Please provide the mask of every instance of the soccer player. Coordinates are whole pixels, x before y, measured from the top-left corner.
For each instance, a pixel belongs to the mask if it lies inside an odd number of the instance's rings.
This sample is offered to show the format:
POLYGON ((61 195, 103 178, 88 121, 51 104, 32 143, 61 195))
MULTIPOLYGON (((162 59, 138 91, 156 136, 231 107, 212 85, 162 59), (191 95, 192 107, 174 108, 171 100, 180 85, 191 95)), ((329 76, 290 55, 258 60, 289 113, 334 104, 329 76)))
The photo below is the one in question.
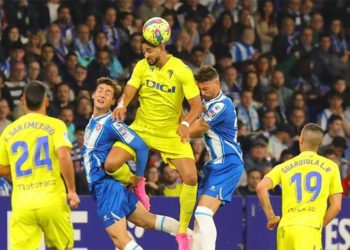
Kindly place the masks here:
POLYGON ((243 169, 242 151, 237 141, 237 118, 234 105, 230 99, 222 93, 220 86, 219 76, 216 70, 210 65, 205 65, 200 68, 196 78, 203 101, 204 110, 200 118, 193 123, 190 127, 190 137, 197 137, 203 134, 210 153, 210 159, 204 166, 204 175, 199 185, 199 202, 195 212, 195 227, 194 234, 193 249, 214 250, 216 241, 217 232, 213 217, 221 205, 231 201, 232 194, 238 183, 242 173, 243 169))
POLYGON ((317 124, 309 123, 304 126, 301 132, 299 143, 301 153, 295 157, 274 167, 259 183, 257 187, 257 194, 268 221, 267 227, 270 231, 279 223, 277 234, 277 250, 322 249, 322 229, 341 211, 342 191, 343 191, 340 178, 339 168, 334 162, 317 154, 317 151, 323 140, 323 129, 317 124), (279 184, 282 184, 282 218, 276 216, 270 202, 268 191, 279 184), (329 208, 326 207, 329 200, 329 208))
POLYGON ((31 81, 24 87, 24 94, 21 100, 27 114, 7 126, 0 138, 0 172, 4 173, 6 169, 10 169, 13 183, 12 204, 12 213, 10 227, 10 249, 38 249, 43 231, 47 246, 56 249, 72 249, 74 241, 73 234, 73 227, 70 221, 70 210, 67 204, 67 197, 71 208, 76 208, 80 202, 75 190, 73 163, 70 154, 70 150, 72 146, 67 137, 67 128, 61 120, 46 116, 46 109, 49 103, 46 88, 41 82, 31 81), (66 194, 65 183, 67 188, 68 194, 66 194), (64 182, 61 177, 62 173, 64 182))
MULTIPOLYGON (((94 105, 93 115, 85 131, 85 140, 82 152, 84 168, 85 170, 90 189, 97 204, 97 213, 102 223, 113 242, 116 247, 127 250, 135 249, 142 249, 128 234, 126 226, 126 219, 141 227, 160 230, 174 235, 178 232, 179 222, 172 218, 164 216, 156 215, 147 212, 138 200, 135 194, 124 185, 105 172, 104 165, 107 155, 109 151, 117 140, 127 144, 136 152, 136 163, 137 167, 136 174, 142 176, 145 167, 147 163, 148 149, 146 145, 138 135, 122 122, 112 120, 110 108, 116 102, 117 89, 115 83, 110 78, 102 77, 97 80, 97 87, 93 95, 94 105)), ((133 182, 131 173, 127 165, 123 165, 118 171, 123 172, 118 176, 124 179, 125 182, 133 182)), ((125 157, 132 158, 132 155, 127 152, 122 152, 125 157)))
MULTIPOLYGON (((171 55, 167 54, 164 43, 158 46, 153 45, 145 40, 142 41, 142 50, 145 58, 141 60, 137 63, 120 99, 117 107, 114 111, 114 115, 117 119, 124 120, 126 111, 129 104, 138 91, 140 105, 136 114, 135 120, 130 127, 144 140, 148 147, 160 152, 165 163, 169 163, 170 165, 178 170, 183 180, 183 186, 180 198, 180 227, 179 232, 176 238, 180 249, 188 250, 190 247, 190 241, 186 231, 191 218, 196 201, 197 185, 197 176, 193 153, 189 141, 189 126, 198 116, 202 110, 198 87, 195 82, 193 74, 189 68, 179 59, 171 55), (182 104, 185 97, 190 105, 190 110, 187 116, 181 117, 182 104)), ((116 156, 119 149, 118 147, 114 147, 111 152, 116 156)))

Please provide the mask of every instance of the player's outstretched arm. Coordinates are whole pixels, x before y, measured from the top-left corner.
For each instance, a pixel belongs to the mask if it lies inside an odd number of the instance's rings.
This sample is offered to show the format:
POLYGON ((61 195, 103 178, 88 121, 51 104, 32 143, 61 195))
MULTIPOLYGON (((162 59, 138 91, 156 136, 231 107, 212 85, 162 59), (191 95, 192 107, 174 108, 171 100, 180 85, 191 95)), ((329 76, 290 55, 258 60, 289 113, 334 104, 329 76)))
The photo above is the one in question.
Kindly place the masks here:
POLYGON ((177 132, 181 137, 181 141, 184 142, 184 143, 189 141, 189 125, 196 120, 199 115, 201 114, 202 110, 202 106, 200 96, 197 96, 193 98, 187 100, 190 106, 190 110, 188 114, 181 123, 177 130, 177 132))
POLYGON ((132 86, 126 85, 122 95, 119 100, 118 103, 117 107, 113 110, 113 112, 112 116, 114 120, 124 120, 126 116, 127 107, 137 93, 137 88, 136 88, 132 86))
POLYGON ((71 208, 77 208, 80 202, 80 200, 77 194, 76 193, 75 182, 74 173, 73 162, 70 153, 69 149, 66 147, 61 147, 56 150, 60 166, 61 173, 66 184, 67 189, 68 193, 67 197, 69 201, 69 204, 71 208))
POLYGON ((323 227, 326 227, 338 214, 341 210, 342 198, 342 194, 340 193, 336 193, 338 194, 334 194, 330 195, 329 200, 329 206, 324 217, 323 223, 323 227))
POLYGON ((270 201, 268 190, 272 188, 273 186, 271 179, 265 177, 265 178, 258 183, 256 190, 259 200, 266 216, 268 221, 267 226, 268 230, 273 230, 275 226, 279 223, 280 219, 280 217, 275 215, 275 214, 270 201))
POLYGON ((199 138, 203 136, 203 133, 207 132, 210 128, 209 124, 206 122, 201 118, 199 118, 191 124, 189 130, 191 139, 192 138, 199 138))

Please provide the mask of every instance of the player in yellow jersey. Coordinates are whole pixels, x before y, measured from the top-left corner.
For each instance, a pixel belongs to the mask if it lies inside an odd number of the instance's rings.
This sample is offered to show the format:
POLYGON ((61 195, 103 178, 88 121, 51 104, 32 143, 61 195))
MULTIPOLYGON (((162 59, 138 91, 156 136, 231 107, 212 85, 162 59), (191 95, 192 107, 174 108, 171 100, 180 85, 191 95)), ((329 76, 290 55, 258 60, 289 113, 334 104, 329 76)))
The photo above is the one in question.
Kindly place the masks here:
POLYGON ((73 227, 70 221, 70 210, 66 202, 68 197, 70 207, 75 208, 79 205, 80 201, 76 193, 75 188, 73 165, 70 153, 71 144, 67 137, 67 129, 63 122, 57 119, 46 116, 46 108, 48 104, 47 90, 41 82, 33 81, 27 84, 24 89, 24 94, 21 100, 26 110, 26 114, 6 127, 0 138, 0 169, 2 174, 11 173, 13 183, 12 204, 12 213, 10 227, 10 250, 38 249, 43 231, 47 246, 56 249, 72 249, 74 240, 73 235, 73 227), (65 183, 67 188, 68 194, 66 194, 65 183), (60 175, 64 177, 64 183, 60 175))
MULTIPOLYGON (((177 168, 184 182, 182 191, 180 197, 180 227, 177 239, 180 249, 189 249, 189 239, 187 235, 187 228, 192 215, 196 200, 197 186, 197 176, 193 153, 189 141, 189 126, 198 116, 202 112, 202 107, 198 88, 195 82, 193 74, 189 67, 183 63, 180 59, 168 54, 165 49, 165 45, 155 46, 144 40, 142 44, 143 53, 145 58, 139 61, 136 65, 132 75, 125 88, 122 96, 119 101, 118 105, 114 112, 115 117, 124 121, 126 111, 129 104, 138 91, 140 106, 137 111, 135 120, 130 127, 144 140, 148 147, 160 152, 164 161, 177 168), (185 97, 190 105, 190 110, 187 116, 181 118, 182 104, 185 97)), ((120 148, 115 147, 110 154, 120 159, 120 148)))
POLYGON ((257 187, 257 192, 260 202, 268 220, 267 227, 270 231, 279 223, 277 234, 277 250, 301 250, 322 249, 322 228, 326 226, 341 210, 342 193, 342 188, 339 170, 338 166, 332 161, 317 154, 317 151, 323 139, 323 129, 317 124, 310 123, 305 125, 301 133, 299 141, 299 145, 301 153, 295 157, 283 163, 278 165, 260 181, 257 187), (279 184, 282 186, 282 218, 275 215, 269 199, 268 190, 279 184), (328 200, 330 205, 327 210, 327 204, 328 200))

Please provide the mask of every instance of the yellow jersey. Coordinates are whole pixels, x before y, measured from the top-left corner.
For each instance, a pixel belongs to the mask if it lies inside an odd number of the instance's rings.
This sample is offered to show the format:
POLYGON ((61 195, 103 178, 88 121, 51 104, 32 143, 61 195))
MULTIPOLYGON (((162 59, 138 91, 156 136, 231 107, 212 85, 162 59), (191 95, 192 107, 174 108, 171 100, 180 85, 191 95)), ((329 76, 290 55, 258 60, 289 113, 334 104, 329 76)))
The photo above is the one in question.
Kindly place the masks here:
POLYGON ((32 209, 65 204, 67 203, 65 186, 60 174, 60 168, 56 150, 61 147, 67 147, 71 148, 72 146, 67 136, 67 128, 63 122, 54 118, 36 113, 29 113, 15 121, 6 127, 0 138, 0 165, 6 166, 10 165, 13 184, 12 203, 12 209, 32 209))
POLYGON ((199 90, 197 86, 192 72, 188 66, 184 64, 181 60, 168 54, 169 58, 168 61, 160 68, 154 66, 150 66, 145 58, 141 60, 136 64, 131 77, 127 84, 136 88, 139 89, 139 98, 140 106, 137 111, 135 122, 153 128, 160 128, 178 126, 184 98, 189 99, 193 98, 199 95, 199 90))
POLYGON ((165 197, 180 197, 181 192, 182 190, 183 184, 181 183, 177 183, 175 187, 176 188, 169 188, 165 186, 163 190, 163 193, 165 197))
POLYGON ((266 176, 271 179, 274 187, 280 183, 282 187, 282 217, 279 226, 302 225, 321 228, 323 224, 323 220, 327 207, 328 197, 333 194, 342 193, 341 177, 338 166, 334 162, 311 151, 306 151, 301 153, 297 156, 273 168, 266 176))

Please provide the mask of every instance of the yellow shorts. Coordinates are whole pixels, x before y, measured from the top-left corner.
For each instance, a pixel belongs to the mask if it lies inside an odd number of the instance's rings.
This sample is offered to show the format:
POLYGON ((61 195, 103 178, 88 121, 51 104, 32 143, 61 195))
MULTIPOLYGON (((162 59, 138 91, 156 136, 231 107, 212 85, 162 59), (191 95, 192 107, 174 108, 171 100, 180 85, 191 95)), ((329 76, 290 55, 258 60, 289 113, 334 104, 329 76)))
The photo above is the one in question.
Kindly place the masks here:
POLYGON ((279 227, 277 231, 277 249, 280 250, 322 250, 322 228, 319 229, 317 228, 306 226, 292 225, 294 226, 289 226, 279 227))
POLYGON ((37 209, 21 210, 13 211, 10 224, 10 250, 29 250, 38 249, 43 231, 47 247, 53 247, 59 250, 73 247, 74 239, 73 226, 70 220, 70 216, 71 214, 68 205, 56 206, 37 209))
MULTIPOLYGON (((169 159, 174 159, 185 158, 194 159, 193 151, 189 143, 182 143, 180 136, 176 132, 177 127, 170 127, 162 130, 149 128, 142 125, 133 123, 129 126, 141 137, 149 148, 160 152, 164 162, 169 164, 171 167, 175 167, 169 162, 169 159)), ((120 142, 116 142, 113 147, 120 147, 124 149, 135 156, 135 152, 128 146, 120 142)))

